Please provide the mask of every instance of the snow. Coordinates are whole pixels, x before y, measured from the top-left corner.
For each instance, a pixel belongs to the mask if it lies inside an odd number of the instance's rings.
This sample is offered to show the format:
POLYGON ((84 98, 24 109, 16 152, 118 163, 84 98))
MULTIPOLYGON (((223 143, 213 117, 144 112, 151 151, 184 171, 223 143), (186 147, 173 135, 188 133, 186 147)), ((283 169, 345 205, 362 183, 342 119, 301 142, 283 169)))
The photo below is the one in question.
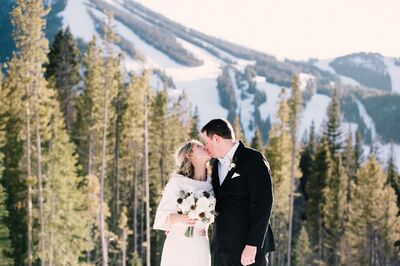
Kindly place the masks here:
POLYGON ((229 111, 222 107, 220 103, 217 87, 217 78, 221 73, 221 61, 206 51, 192 44, 181 39, 177 38, 177 41, 182 44, 183 47, 190 52, 197 58, 203 60, 203 65, 196 67, 185 67, 179 66, 164 68, 167 75, 173 78, 177 88, 184 90, 189 100, 192 104, 193 111, 197 105, 199 112, 199 123, 200 125, 204 124, 210 120, 219 117, 226 118, 229 111))
POLYGON ((365 106, 357 99, 356 102, 360 115, 364 122, 367 128, 371 130, 371 134, 372 140, 374 140, 376 135, 376 129, 375 124, 373 120, 369 115, 366 110, 365 106))
MULTIPOLYGON (((259 106, 259 109, 262 120, 266 120, 269 116, 271 124, 272 123, 276 120, 275 115, 278 109, 279 95, 282 89, 282 88, 281 86, 267 82, 266 81, 264 77, 258 76, 255 79, 257 88, 261 91, 264 91, 266 95, 267 99, 267 101, 259 106)), ((284 88, 286 92, 286 93, 287 98, 290 94, 290 89, 286 88, 284 88)))
POLYGON ((361 87, 360 83, 357 81, 349 77, 337 74, 335 70, 330 65, 330 63, 335 59, 329 59, 325 60, 317 61, 314 63, 314 65, 322 70, 332 73, 338 76, 343 84, 345 84, 353 86, 357 86, 361 87))
POLYGON ((301 91, 305 91, 307 84, 309 80, 313 80, 316 78, 312 75, 304 73, 300 73, 299 76, 299 80, 300 82, 299 87, 301 91))
MULTIPOLYGON (((375 146, 375 152, 379 161, 384 167, 385 168, 387 167, 387 163, 391 155, 392 144, 389 143, 385 144, 380 143, 376 143, 375 146)), ((400 170, 400 144, 393 144, 394 162, 398 170, 399 168, 400 170)), ((367 145, 363 145, 363 152, 362 161, 366 161, 371 150, 371 147, 367 145)))
MULTIPOLYGON (((221 61, 208 53, 191 44, 179 39, 178 40, 185 48, 204 61, 204 65, 197 67, 186 67, 177 63, 164 54, 145 42, 130 29, 115 19, 113 23, 118 34, 131 41, 134 45, 145 57, 145 61, 144 66, 128 57, 127 61, 127 69, 139 71, 144 67, 158 68, 165 71, 168 76, 172 77, 177 87, 177 90, 169 90, 168 93, 171 97, 176 98, 185 91, 188 99, 192 104, 193 111, 196 106, 199 108, 199 116, 200 124, 217 117, 227 118, 228 111, 220 106, 216 80, 221 72, 220 65, 221 61)), ((161 84, 156 78, 152 77, 151 82, 155 89, 160 89, 161 84)), ((93 13, 100 18, 104 18, 104 14, 93 9, 93 13)))
POLYGON ((59 14, 63 21, 63 28, 69 27, 72 32, 76 38, 80 38, 89 43, 93 36, 96 32, 93 20, 90 16, 88 12, 88 0, 68 0, 67 5, 64 11, 59 14))
POLYGON ((234 70, 231 68, 230 67, 228 71, 229 73, 230 79, 233 86, 233 90, 235 95, 236 103, 237 101, 238 105, 241 99, 240 96, 240 92, 238 87, 234 70))
POLYGON ((350 131, 352 138, 353 142, 353 144, 356 137, 356 133, 358 129, 358 124, 355 123, 342 121, 341 124, 342 137, 341 139, 344 144, 348 135, 350 131))
POLYGON ((298 136, 301 139, 307 130, 308 131, 314 122, 315 130, 317 132, 321 132, 323 123, 327 118, 327 109, 330 103, 331 98, 325 95, 316 93, 318 94, 314 94, 307 104, 303 111, 301 118, 300 129, 298 136))
POLYGON ((45 0, 44 2, 45 6, 49 6, 54 4, 55 0, 45 0))
MULTIPOLYGON (((220 105, 216 79, 221 73, 221 65, 223 62, 206 51, 196 46, 181 39, 177 38, 177 40, 182 46, 193 54, 197 58, 203 60, 203 65, 196 67, 186 67, 177 63, 142 40, 131 30, 121 23, 114 21, 119 34, 132 41, 136 48, 144 55, 146 60, 145 65, 148 67, 157 68, 165 72, 167 76, 171 77, 176 85, 177 89, 168 89, 169 96, 176 98, 184 92, 185 92, 189 102, 191 102, 193 111, 198 106, 199 116, 199 125, 204 124, 210 120, 219 117, 226 118, 229 112, 220 105)), ((151 82, 152 86, 156 89, 161 89, 162 84, 157 77, 152 77, 151 82)), ((127 67, 136 69, 141 65, 136 60, 130 60, 127 67)))
MULTIPOLYGON (((327 113, 327 109, 330 103, 331 98, 325 95, 317 93, 313 95, 304 108, 301 116, 300 129, 298 136, 299 140, 304 136, 305 132, 309 130, 313 122, 315 127, 316 132, 321 132, 324 121, 326 121, 327 113)), ((259 106, 260 113, 263 120, 265 120, 270 117, 271 124, 275 122, 276 118, 275 116, 277 112, 279 99, 279 95, 282 89, 282 87, 265 81, 265 78, 259 76, 254 79, 257 83, 257 89, 264 90, 267 96, 267 102, 259 106)), ((286 92, 286 97, 290 97, 290 89, 284 88, 286 92)))
POLYGON ((183 68, 184 66, 174 61, 163 53, 158 50, 145 42, 129 28, 119 21, 115 20, 114 24, 118 33, 123 37, 131 42, 140 53, 144 55, 145 59, 145 65, 152 66, 150 67, 158 68, 162 69, 171 67, 176 68, 183 68))
MULTIPOLYGON (((145 42, 130 29, 120 22, 115 19, 114 23, 116 31, 124 38, 131 41, 135 47, 145 58, 144 65, 128 57, 126 62, 128 70, 133 70, 137 71, 144 67, 149 68, 156 68, 166 72, 168 76, 172 77, 178 90, 173 90, 171 96, 175 98, 185 90, 188 99, 192 104, 193 109, 197 106, 199 109, 199 117, 200 123, 204 123, 213 118, 220 117, 227 118, 228 111, 220 106, 216 80, 221 72, 221 65, 222 61, 203 50, 181 39, 176 39, 182 46, 204 62, 204 64, 198 67, 186 67, 174 61, 163 53, 145 42)), ((152 85, 157 89, 162 85, 153 77, 151 80, 152 85)), ((103 13, 93 10, 93 14, 101 18, 105 17, 103 13)))
POLYGON ((400 93, 400 66, 395 65, 394 58, 385 57, 384 59, 385 65, 386 63, 387 70, 391 78, 392 86, 392 91, 398 93, 400 93))
POLYGON ((233 87, 237 104, 238 104, 236 112, 240 115, 240 119, 242 123, 244 132, 247 139, 250 140, 254 137, 256 128, 254 126, 255 119, 254 118, 255 107, 253 103, 254 99, 254 95, 250 95, 246 92, 249 86, 248 81, 241 81, 241 85, 239 89, 237 82, 238 82, 234 70, 230 67, 229 72, 230 77, 233 87), (242 99, 241 96, 243 94, 247 95, 245 99, 242 99))
POLYGON ((218 52, 223 58, 227 58, 234 62, 235 67, 239 70, 242 71, 243 71, 246 66, 249 65, 253 65, 257 62, 253 61, 247 60, 240 58, 237 57, 221 49, 210 43, 196 37, 192 37, 194 40, 202 44, 203 46, 212 48, 214 50, 218 52))
MULTIPOLYGON (((377 66, 375 65, 373 60, 370 59, 372 58, 363 58, 360 56, 354 56, 347 60, 347 61, 354 64, 354 65, 359 66, 363 68, 369 69, 376 72, 377 70, 378 72, 377 66)), ((383 60, 382 59, 384 58, 382 56, 378 55, 374 55, 375 59, 383 60)))

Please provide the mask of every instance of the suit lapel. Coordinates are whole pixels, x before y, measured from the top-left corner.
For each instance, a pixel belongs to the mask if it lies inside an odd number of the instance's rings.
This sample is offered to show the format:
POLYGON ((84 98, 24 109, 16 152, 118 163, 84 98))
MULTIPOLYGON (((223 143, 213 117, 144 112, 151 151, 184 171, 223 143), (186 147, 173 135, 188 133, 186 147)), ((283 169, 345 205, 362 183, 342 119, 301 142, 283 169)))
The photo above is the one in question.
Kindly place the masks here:
POLYGON ((212 159, 215 161, 212 164, 212 183, 215 194, 217 194, 220 186, 219 181, 218 165, 218 161, 217 159, 212 159))

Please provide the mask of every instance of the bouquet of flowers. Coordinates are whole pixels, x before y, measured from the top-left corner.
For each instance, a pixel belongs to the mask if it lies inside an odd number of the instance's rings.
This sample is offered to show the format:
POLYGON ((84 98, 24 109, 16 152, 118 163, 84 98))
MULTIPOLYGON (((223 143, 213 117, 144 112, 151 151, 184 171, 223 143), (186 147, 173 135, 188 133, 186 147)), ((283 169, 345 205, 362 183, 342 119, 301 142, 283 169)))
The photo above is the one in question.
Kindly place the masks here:
MULTIPOLYGON (((189 218, 203 223, 206 225, 213 223, 216 215, 215 208, 216 199, 206 191, 189 192, 181 191, 178 196, 177 203, 177 214, 183 214, 188 215, 189 218)), ((189 226, 186 231, 185 236, 192 237, 193 235, 194 226, 189 226)))

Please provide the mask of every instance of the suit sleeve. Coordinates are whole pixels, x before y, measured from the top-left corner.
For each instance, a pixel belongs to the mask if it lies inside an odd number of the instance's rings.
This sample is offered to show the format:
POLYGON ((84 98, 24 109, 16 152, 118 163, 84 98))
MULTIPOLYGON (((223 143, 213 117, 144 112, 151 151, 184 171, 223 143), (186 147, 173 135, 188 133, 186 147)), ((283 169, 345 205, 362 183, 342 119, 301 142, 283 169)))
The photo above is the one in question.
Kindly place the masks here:
POLYGON ((260 154, 255 155, 250 164, 248 183, 248 189, 250 205, 250 225, 247 237, 247 245, 255 246, 259 249, 263 248, 265 239, 267 233, 273 201, 273 194, 271 176, 270 168, 268 163, 264 157, 260 154))

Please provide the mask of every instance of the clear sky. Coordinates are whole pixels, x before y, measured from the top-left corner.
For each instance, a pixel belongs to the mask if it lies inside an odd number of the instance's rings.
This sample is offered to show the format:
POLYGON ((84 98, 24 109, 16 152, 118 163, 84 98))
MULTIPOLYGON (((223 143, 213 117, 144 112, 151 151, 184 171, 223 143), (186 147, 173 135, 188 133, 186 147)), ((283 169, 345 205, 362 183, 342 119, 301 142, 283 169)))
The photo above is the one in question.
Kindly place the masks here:
POLYGON ((400 57, 400 0, 137 0, 142 4, 166 16, 171 19, 203 32, 274 55, 280 58, 301 59, 305 60, 311 57, 322 59, 326 59, 355 52, 377 52, 389 56, 400 57))

